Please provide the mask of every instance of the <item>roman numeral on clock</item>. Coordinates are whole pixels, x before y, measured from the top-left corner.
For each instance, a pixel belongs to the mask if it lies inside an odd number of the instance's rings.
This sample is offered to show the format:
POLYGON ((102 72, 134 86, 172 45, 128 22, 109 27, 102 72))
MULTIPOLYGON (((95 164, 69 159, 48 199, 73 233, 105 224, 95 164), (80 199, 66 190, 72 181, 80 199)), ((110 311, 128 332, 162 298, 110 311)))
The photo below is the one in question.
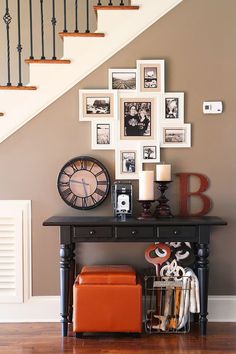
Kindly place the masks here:
POLYGON ((104 171, 102 170, 97 173, 95 175, 96 178, 102 174, 104 174, 104 171))
POLYGON ((64 198, 67 199, 70 194, 72 194, 72 192, 70 188, 66 188, 68 189, 63 190, 61 193, 64 198))
POLYGON ((97 185, 107 185, 108 182, 105 180, 101 180, 103 181, 97 181, 97 185))
POLYGON ((97 187, 94 193, 99 195, 102 196, 104 195, 104 191, 98 188, 97 187))

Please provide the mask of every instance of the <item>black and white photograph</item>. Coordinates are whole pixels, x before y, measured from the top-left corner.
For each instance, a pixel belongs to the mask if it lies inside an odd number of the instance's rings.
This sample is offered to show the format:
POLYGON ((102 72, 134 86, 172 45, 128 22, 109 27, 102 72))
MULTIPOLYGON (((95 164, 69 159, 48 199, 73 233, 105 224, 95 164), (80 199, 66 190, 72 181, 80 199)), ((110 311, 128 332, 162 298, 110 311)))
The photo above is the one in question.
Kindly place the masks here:
POLYGON ((177 97, 173 98, 169 97, 171 98, 165 98, 165 115, 166 119, 178 119, 179 117, 179 99, 177 97))
POLYGON ((144 70, 144 88, 156 88, 158 87, 157 80, 158 80, 157 73, 157 67, 145 67, 144 70))
POLYGON ((130 152, 126 151, 127 152, 121 152, 121 169, 122 173, 135 173, 136 171, 136 153, 131 151, 130 152))
POLYGON ((86 114, 89 114, 106 115, 110 114, 110 97, 86 97, 86 114))
POLYGON ((143 160, 155 160, 157 156, 157 150, 156 146, 143 146, 143 160))
POLYGON ((124 137, 150 137, 152 133, 152 127, 151 123, 152 115, 152 106, 151 102, 146 101, 142 101, 138 102, 136 100, 132 102, 124 102, 123 106, 124 118, 122 121, 123 125, 124 137))
POLYGON ((184 128, 172 129, 167 128, 165 129, 164 130, 164 142, 167 143, 183 143, 185 140, 185 130, 184 128))
POLYGON ((99 145, 110 144, 110 124, 102 124, 98 123, 96 126, 97 144, 99 145))
POLYGON ((165 64, 164 60, 138 60, 136 61, 137 65, 137 90, 140 92, 155 92, 164 93, 165 91, 165 64))
POLYGON ((135 69, 109 69, 108 75, 109 75, 108 79, 109 83, 109 89, 117 90, 122 91, 134 91, 136 90, 137 70, 135 69))

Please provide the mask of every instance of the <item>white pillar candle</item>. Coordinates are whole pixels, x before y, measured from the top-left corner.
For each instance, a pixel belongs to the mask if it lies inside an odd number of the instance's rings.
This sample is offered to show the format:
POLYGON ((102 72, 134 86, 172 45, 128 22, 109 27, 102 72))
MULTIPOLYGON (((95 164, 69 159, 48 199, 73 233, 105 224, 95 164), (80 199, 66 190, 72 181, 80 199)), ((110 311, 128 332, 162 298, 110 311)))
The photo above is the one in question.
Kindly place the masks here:
POLYGON ((154 171, 140 171, 139 174, 139 200, 154 200, 154 171))
POLYGON ((159 181, 171 181, 171 165, 169 164, 158 164, 160 165, 156 165, 156 180, 159 181))

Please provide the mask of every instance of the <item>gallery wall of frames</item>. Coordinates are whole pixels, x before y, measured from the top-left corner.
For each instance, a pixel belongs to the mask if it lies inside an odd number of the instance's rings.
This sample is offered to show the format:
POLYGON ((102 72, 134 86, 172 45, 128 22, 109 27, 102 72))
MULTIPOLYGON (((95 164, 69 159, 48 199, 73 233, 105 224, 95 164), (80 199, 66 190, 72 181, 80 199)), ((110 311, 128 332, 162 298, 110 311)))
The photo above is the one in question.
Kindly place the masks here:
POLYGON ((85 89, 79 90, 79 118, 81 122, 87 121, 91 122, 91 148, 102 150, 115 150, 115 179, 138 179, 139 171, 143 169, 143 163, 157 163, 161 161, 160 152, 162 148, 186 148, 191 147, 191 124, 184 123, 184 92, 165 92, 165 64, 164 60, 136 60, 136 69, 108 69, 108 89, 85 89))

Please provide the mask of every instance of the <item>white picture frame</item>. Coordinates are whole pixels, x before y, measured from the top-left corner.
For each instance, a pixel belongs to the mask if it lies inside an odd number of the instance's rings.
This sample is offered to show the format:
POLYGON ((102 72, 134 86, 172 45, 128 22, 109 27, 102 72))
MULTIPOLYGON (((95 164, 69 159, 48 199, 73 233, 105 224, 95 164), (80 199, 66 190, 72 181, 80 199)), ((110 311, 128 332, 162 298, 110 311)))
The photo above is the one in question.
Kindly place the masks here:
POLYGON ((167 92, 163 94, 162 105, 162 113, 161 118, 162 124, 179 125, 183 125, 184 123, 184 93, 182 92, 167 92))
POLYGON ((117 109, 118 105, 117 96, 117 90, 97 89, 80 89, 79 92, 79 121, 91 121, 101 119, 109 119, 113 120, 117 119, 117 109))
POLYGON ((125 92, 130 91, 128 92, 133 92, 137 90, 137 70, 132 68, 133 69, 122 69, 124 68, 118 69, 116 68, 112 68, 108 70, 108 86, 110 90, 117 90, 120 92, 125 92))
POLYGON ((139 171, 141 170, 140 157, 140 148, 139 144, 135 144, 132 142, 124 142, 126 143, 121 142, 121 143, 117 145, 115 153, 115 179, 120 180, 120 179, 129 180, 134 180, 139 178, 139 171))
POLYGON ((165 61, 162 59, 158 60, 138 60, 136 61, 137 73, 137 88, 138 92, 149 92, 164 93, 165 91, 165 61))
POLYGON ((115 129, 117 122, 109 119, 104 119, 102 120, 95 120, 91 122, 91 126, 92 132, 91 131, 92 139, 91 148, 94 150, 114 150, 115 148, 115 141, 116 143, 115 134, 115 129))
POLYGON ((140 162, 143 163, 159 163, 160 161, 160 147, 159 142, 158 144, 156 140, 152 141, 142 142, 140 144, 140 162))
POLYGON ((185 124, 181 126, 172 126, 168 125, 162 126, 161 140, 161 144, 160 146, 164 148, 187 148, 191 147, 191 124, 185 124))

